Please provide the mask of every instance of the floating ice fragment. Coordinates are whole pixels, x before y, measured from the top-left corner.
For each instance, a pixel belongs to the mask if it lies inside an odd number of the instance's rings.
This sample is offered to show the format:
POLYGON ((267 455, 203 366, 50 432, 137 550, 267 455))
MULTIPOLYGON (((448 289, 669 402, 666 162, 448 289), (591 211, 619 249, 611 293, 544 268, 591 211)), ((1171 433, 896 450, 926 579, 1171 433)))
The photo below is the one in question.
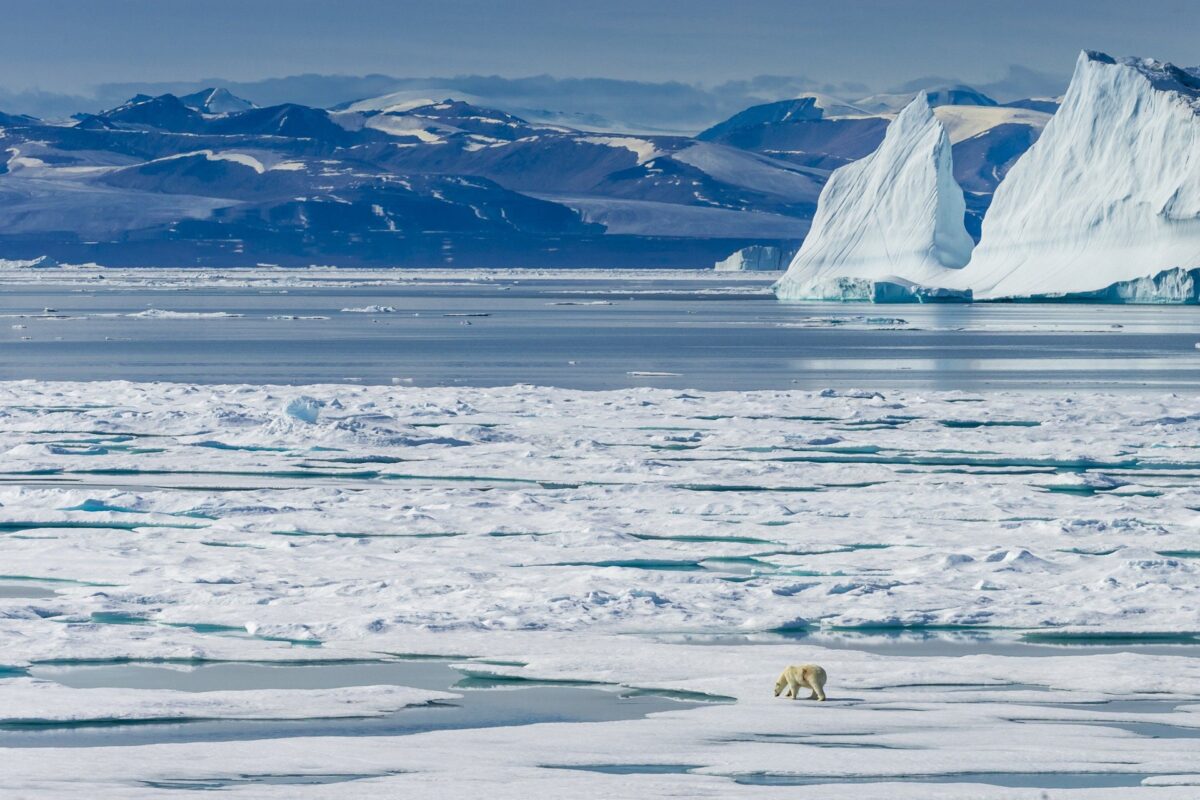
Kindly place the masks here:
POLYGON ((198 319, 221 318, 235 318, 244 315, 226 312, 184 312, 155 309, 151 308, 145 311, 127 314, 126 317, 148 319, 198 319))
POLYGON ((878 392, 857 389, 839 390, 828 388, 820 391, 819 396, 827 398, 840 397, 859 399, 884 399, 884 395, 878 392))
POLYGON ((316 424, 321 408, 325 406, 324 402, 308 396, 302 396, 289 402, 285 410, 288 416, 310 424, 316 424))

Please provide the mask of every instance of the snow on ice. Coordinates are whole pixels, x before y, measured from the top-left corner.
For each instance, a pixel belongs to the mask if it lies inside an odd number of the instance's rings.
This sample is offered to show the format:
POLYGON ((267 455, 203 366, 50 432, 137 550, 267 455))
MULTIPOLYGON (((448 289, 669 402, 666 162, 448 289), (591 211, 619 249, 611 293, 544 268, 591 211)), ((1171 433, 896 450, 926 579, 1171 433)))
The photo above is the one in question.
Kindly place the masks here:
POLYGON ((53 596, 0 596, 0 684, 6 737, 23 736, 20 721, 208 717, 233 726, 242 718, 406 715, 392 710, 441 698, 439 692, 400 686, 206 692, 113 688, 69 689, 31 668, 46 660, 191 665, 222 661, 304 664, 439 654, 470 674, 497 676, 508 689, 453 689, 452 693, 520 690, 520 678, 580 681, 627 693, 651 690, 705 702, 636 719, 480 728, 392 736, 350 735, 61 749, 46 745, 0 761, 0 783, 11 793, 146 798, 175 783, 227 781, 258 797, 295 797, 305 790, 278 782, 338 773, 317 792, 320 797, 475 796, 482 781, 493 796, 1039 798, 1039 775, 1078 780, 1090 797, 1189 798, 1195 793, 1195 733, 1200 730, 1200 662, 1185 642, 1195 629, 1200 416, 1187 396, 828 391, 719 393, 632 389, 593 393, 526 386, 492 389, 335 385, 304 387, 0 383, 2 583, 51 587, 53 596), (770 697, 780 668, 809 661, 829 670, 829 702, 815 705, 770 697), (1121 641, 1130 652, 1063 645, 1121 641))

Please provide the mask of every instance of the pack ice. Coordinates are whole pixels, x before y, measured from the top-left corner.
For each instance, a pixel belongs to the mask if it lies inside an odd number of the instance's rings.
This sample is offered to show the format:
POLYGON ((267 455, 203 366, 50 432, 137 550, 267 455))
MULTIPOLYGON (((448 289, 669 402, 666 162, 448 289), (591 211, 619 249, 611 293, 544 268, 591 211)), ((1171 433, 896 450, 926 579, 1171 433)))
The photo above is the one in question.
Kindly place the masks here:
POLYGON ((774 286, 778 297, 785 300, 833 300, 924 301, 944 299, 968 299, 970 293, 942 288, 955 283, 953 275, 970 260, 973 243, 964 226, 965 203, 962 191, 953 178, 951 143, 942 125, 934 115, 924 94, 919 94, 891 121, 881 145, 873 154, 834 171, 821 193, 811 231, 782 279, 774 286))
POLYGON ((1200 95, 1200 77, 1168 63, 1140 58, 1114 59, 1102 53, 1084 51, 1079 57, 1072 81, 1061 106, 1040 137, 1000 184, 983 225, 981 243, 961 279, 980 296, 988 298, 1094 293, 1098 299, 1145 302, 1195 302, 1198 296, 1194 268, 1200 267, 1200 95))
POLYGON ((586 798, 800 800, 1195 800, 1198 794, 1200 559, 1196 538, 1200 488, 1200 416, 1191 393, 800 391, 711 392, 640 388, 592 392, 549 387, 227 386, 168 383, 0 381, 0 797, 139 800, 207 789, 240 798, 345 800, 586 798), (780 668, 808 661, 829 670, 829 703, 792 702, 771 696, 780 668), (689 703, 647 715, 572 722, 583 691, 610 696, 606 709, 652 692, 689 703), (430 656, 466 684, 404 685, 430 656), (461 729, 421 730, 461 705, 461 729), (202 684, 195 672, 223 667, 229 682, 202 684))

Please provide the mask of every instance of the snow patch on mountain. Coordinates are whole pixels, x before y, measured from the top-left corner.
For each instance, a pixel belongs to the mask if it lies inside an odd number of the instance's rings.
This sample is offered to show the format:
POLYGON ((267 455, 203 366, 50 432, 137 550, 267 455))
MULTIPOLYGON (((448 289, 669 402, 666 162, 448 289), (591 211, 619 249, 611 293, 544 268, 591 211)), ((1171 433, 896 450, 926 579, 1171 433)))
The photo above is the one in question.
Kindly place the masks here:
POLYGON ((673 159, 697 168, 719 181, 783 197, 801 200, 815 201, 819 194, 823 172, 794 166, 781 161, 726 146, 701 141, 671 155, 673 159))
POLYGON ((248 154, 228 151, 215 151, 206 149, 204 150, 188 152, 165 157, 146 162, 146 164, 161 163, 182 159, 192 158, 198 156, 202 156, 209 161, 225 161, 239 164, 254 170, 257 174, 262 174, 266 171, 266 167, 261 160, 248 154))
POLYGON ((1023 108, 992 106, 953 105, 934 108, 934 114, 945 128, 952 144, 956 144, 991 130, 1001 125, 1012 124, 1026 125, 1040 132, 1049 121, 1052 115, 1048 113, 1023 108))
POLYGON ((579 141, 592 144, 625 149, 634 153, 637 158, 637 164, 642 165, 665 154, 651 141, 633 137, 599 136, 580 137, 579 141))
POLYGON ((607 234, 709 238, 800 239, 807 231, 807 222, 801 218, 760 211, 740 211, 731 209, 644 200, 553 194, 530 194, 536 198, 561 204, 577 211, 585 222, 603 225, 607 234))
POLYGON ((445 136, 459 131, 450 127, 431 125, 428 120, 417 117, 405 116, 388 113, 369 116, 363 121, 363 127, 370 129, 377 130, 392 136, 416 138, 423 143, 430 144, 445 142, 445 136))
MULTIPOLYGON (((345 105, 343 110, 356 112, 373 111, 380 111, 392 113, 401 113, 425 106, 431 106, 438 102, 430 97, 422 91, 407 90, 353 102, 345 105)), ((472 103, 475 98, 470 98, 461 94, 455 94, 458 98, 472 103)))
POLYGON ((775 289, 781 300, 923 300, 923 287, 946 287, 956 271, 968 262, 973 243, 964 226, 965 201, 953 176, 951 144, 944 128, 932 112, 924 93, 913 99, 889 126, 880 147, 872 154, 833 172, 822 191, 810 234, 775 289), (890 285, 886 292, 875 289, 877 282, 890 285))
POLYGON ((236 96, 224 88, 209 88, 178 98, 184 105, 202 113, 217 115, 241 112, 257 107, 254 103, 236 96))
POLYGON ((1046 126, 1042 136, 1012 168, 998 188, 983 226, 981 243, 970 265, 960 275, 961 282, 985 297, 1021 297, 1090 292, 1176 268, 1187 269, 1200 266, 1200 83, 1198 76, 1165 62, 1134 58, 1115 59, 1100 52, 1082 52, 1060 110, 1046 126))
POLYGON ((811 92, 800 95, 797 99, 802 100, 806 98, 811 98, 813 102, 813 107, 822 111, 821 118, 828 119, 854 118, 872 116, 870 112, 855 104, 834 96, 822 93, 811 92))

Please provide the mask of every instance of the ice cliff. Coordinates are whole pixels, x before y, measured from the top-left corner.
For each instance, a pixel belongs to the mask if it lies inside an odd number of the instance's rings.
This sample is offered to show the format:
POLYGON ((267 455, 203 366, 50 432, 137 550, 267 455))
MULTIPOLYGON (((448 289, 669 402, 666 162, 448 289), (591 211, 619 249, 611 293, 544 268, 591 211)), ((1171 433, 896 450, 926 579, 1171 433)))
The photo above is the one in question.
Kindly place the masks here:
POLYGON ((950 141, 923 93, 912 100, 889 125, 883 141, 874 153, 833 172, 821 193, 811 231, 775 289, 778 297, 785 300, 870 300, 885 302, 967 299, 969 293, 945 288, 957 284, 956 272, 970 260, 973 243, 964 226, 965 203, 962 190, 954 180, 950 141))
POLYGON ((763 245, 752 245, 738 250, 726 258, 715 263, 714 267, 715 271, 773 271, 784 270, 796 252, 794 247, 789 249, 784 247, 763 245))
POLYGON ((1200 266, 1200 76, 1164 62, 1135 58, 1114 59, 1100 52, 1081 53, 1073 78, 1059 110, 1036 143, 1015 164, 997 190, 982 227, 982 239, 968 267, 961 272, 959 285, 972 288, 977 298, 1023 297, 1051 299, 1083 295, 1105 302, 1196 302, 1187 271, 1200 266))

